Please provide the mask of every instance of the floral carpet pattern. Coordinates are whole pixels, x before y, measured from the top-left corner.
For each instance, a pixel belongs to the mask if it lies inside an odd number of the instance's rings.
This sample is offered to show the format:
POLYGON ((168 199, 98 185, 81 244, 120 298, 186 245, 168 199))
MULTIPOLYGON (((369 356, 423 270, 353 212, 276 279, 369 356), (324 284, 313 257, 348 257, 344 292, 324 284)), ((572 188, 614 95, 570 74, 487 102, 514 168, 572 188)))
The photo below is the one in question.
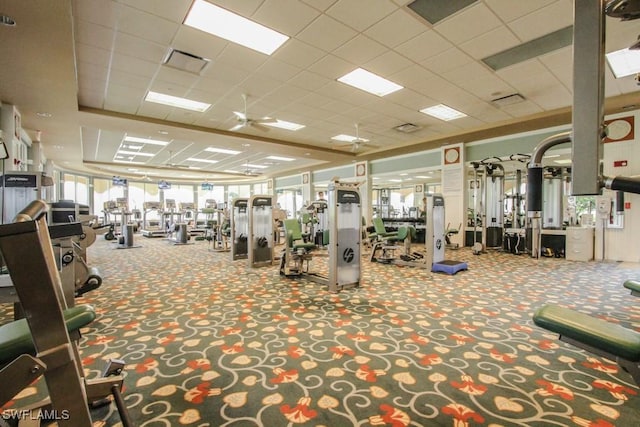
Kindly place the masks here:
MULTIPOLYGON (((231 261, 229 253, 209 251, 205 241, 176 247, 161 239, 135 238, 140 248, 118 251, 113 244, 100 239, 89 250, 89 263, 100 268, 104 277, 103 286, 78 300, 95 305, 99 317, 85 332, 79 348, 89 377, 98 376, 104 360, 116 357, 127 361, 124 397, 134 423, 139 426, 470 426, 627 426, 640 424, 640 391, 631 378, 615 364, 558 341, 556 335, 534 326, 531 319, 536 307, 551 301, 640 331, 640 299, 630 295, 621 285, 627 279, 640 277, 640 269, 614 263, 572 262, 561 259, 539 259, 496 252, 475 256, 467 249, 447 252, 449 258, 467 261, 470 269, 451 276, 418 268, 372 263, 363 257, 361 287, 331 295, 324 286, 299 278, 281 278, 277 266, 251 269, 244 260, 231 261)), ((92 413, 100 425, 119 425, 119 419, 112 406, 92 413)), ((33 385, 4 408, 22 405, 37 392, 33 385)), ((0 306, 0 320, 10 319, 10 306, 0 306)), ((322 269, 322 258, 315 264, 322 269)))

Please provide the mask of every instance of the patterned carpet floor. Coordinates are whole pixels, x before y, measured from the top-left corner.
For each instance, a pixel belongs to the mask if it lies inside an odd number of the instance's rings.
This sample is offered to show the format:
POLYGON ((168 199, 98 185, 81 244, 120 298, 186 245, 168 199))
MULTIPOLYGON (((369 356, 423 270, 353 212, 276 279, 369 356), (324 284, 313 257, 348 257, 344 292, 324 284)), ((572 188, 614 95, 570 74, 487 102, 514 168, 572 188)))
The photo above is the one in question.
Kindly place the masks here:
MULTIPOLYGON (((333 294, 311 281, 280 277, 277 266, 249 269, 245 260, 231 261, 229 253, 210 251, 205 241, 176 247, 161 239, 136 238, 137 249, 119 250, 101 238, 89 249, 89 263, 102 269, 104 285, 79 300, 96 306, 99 318, 85 331, 79 348, 89 377, 99 376, 103 361, 114 357, 126 360, 125 399, 134 423, 139 426, 445 426, 640 426, 640 391, 630 376, 615 364, 558 341, 557 336, 532 325, 534 309, 549 301, 640 331, 640 299, 630 296, 621 284, 627 279, 640 277, 640 267, 629 263, 573 262, 562 259, 534 259, 497 252, 475 256, 467 249, 447 252, 448 258, 467 261, 470 269, 451 276, 417 268, 372 263, 363 257, 361 287, 333 294)), ((118 425, 120 419, 111 407, 93 412, 98 425, 118 425)), ((38 395, 38 383, 23 392, 4 408, 18 407, 38 395)), ((11 319, 10 306, 0 306, 0 321, 11 319)))

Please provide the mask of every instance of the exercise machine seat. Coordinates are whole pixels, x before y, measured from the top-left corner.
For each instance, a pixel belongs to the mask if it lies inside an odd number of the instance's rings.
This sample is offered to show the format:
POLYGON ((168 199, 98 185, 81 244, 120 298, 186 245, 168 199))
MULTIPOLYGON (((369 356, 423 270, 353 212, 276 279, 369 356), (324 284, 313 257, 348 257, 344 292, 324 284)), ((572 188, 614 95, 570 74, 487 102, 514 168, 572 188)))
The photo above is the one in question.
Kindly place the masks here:
POLYGON ((603 350, 610 354, 632 362, 640 362, 640 333, 606 321, 566 308, 554 305, 546 305, 539 308, 533 316, 534 323, 538 326, 592 347, 603 350))
POLYGON ((308 251, 316 247, 315 243, 311 242, 304 242, 299 222, 295 219, 284 219, 283 224, 287 238, 287 247, 295 251, 302 249, 308 251))
POLYGON ((377 217, 373 219, 373 223, 375 231, 375 236, 382 240, 398 240, 398 232, 388 232, 385 227, 382 218, 377 217))
MULTIPOLYGON (((26 319, 22 319, 0 326, 0 366, 13 360, 22 354, 35 354, 35 350, 30 331, 26 319)), ((87 325, 97 317, 94 309, 91 305, 81 304, 68 309, 63 312, 68 332, 74 332, 87 325)))
POLYGON ((636 296, 640 296, 640 281, 634 280, 628 280, 624 282, 623 286, 631 291, 631 294, 636 296))

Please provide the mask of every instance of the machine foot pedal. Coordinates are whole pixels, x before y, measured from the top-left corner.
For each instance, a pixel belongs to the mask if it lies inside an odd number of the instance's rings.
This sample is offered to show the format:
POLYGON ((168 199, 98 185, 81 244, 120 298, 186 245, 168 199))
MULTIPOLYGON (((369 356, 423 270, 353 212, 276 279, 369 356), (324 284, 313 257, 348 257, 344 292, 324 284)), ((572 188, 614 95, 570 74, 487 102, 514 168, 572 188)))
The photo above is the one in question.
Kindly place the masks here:
POLYGON ((412 255, 413 256, 417 258, 424 258, 424 255, 420 254, 422 253, 417 252, 413 252, 412 255))

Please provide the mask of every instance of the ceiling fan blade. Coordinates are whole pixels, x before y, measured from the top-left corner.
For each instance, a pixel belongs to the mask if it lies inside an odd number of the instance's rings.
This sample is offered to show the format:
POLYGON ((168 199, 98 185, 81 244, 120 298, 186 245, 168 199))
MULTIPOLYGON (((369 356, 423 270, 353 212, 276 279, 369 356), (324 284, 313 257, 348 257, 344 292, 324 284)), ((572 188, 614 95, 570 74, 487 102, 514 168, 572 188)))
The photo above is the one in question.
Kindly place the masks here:
POLYGON ((239 120, 246 121, 248 120, 247 117, 248 116, 244 113, 233 111, 233 112, 237 117, 239 120))
POLYGON ((271 118, 268 117, 264 118, 252 121, 255 123, 262 124, 277 123, 278 120, 274 118, 271 118))
POLYGON ((231 131, 237 131, 245 127, 246 125, 246 123, 240 123, 228 130, 231 131))
POLYGON ((264 126, 257 122, 253 121, 249 121, 250 126, 256 129, 264 132, 268 132, 270 129, 266 126, 264 126))

